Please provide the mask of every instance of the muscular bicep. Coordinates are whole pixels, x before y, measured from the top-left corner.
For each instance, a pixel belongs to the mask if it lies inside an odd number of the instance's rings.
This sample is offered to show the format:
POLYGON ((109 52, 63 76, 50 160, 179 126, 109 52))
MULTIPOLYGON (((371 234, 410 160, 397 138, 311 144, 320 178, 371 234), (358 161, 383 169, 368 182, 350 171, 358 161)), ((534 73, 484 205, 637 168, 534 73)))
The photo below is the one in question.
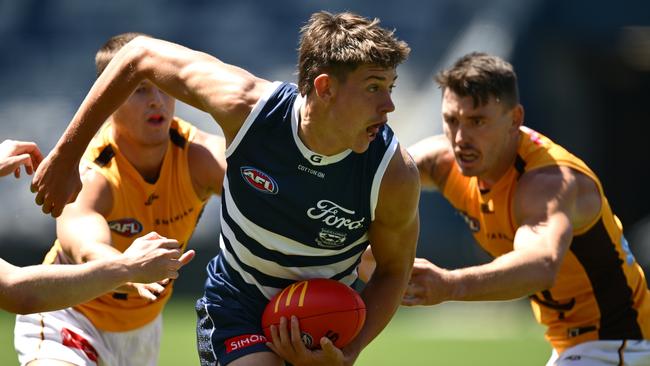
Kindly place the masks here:
POLYGON ((526 173, 520 179, 514 201, 515 218, 518 224, 514 242, 515 250, 527 250, 534 254, 539 255, 541 260, 547 261, 554 271, 558 269, 571 242, 573 233, 573 221, 576 215, 576 204, 578 191, 574 172, 570 168, 553 166, 526 173))
POLYGON ((418 205, 420 188, 417 170, 412 160, 406 151, 399 148, 393 157, 385 174, 380 190, 379 201, 375 213, 375 217, 370 230, 370 239, 372 251, 376 265, 376 272, 403 274, 408 275, 414 259, 419 231, 419 222, 418 205))
POLYGON ((58 239, 64 252, 77 263, 81 263, 108 255, 117 254, 118 250, 111 248, 111 234, 105 217, 112 208, 112 193, 109 185, 105 178, 92 170, 88 170, 82 175, 83 188, 75 201, 65 207, 62 214, 57 220, 56 226, 58 239))
POLYGON ((129 44, 135 54, 137 68, 144 73, 144 76, 170 95, 186 103, 211 114, 220 125, 226 135, 227 139, 234 136, 247 116, 271 82, 256 77, 245 70, 236 66, 227 64, 208 54, 190 49, 177 44, 147 37, 138 37, 129 44))

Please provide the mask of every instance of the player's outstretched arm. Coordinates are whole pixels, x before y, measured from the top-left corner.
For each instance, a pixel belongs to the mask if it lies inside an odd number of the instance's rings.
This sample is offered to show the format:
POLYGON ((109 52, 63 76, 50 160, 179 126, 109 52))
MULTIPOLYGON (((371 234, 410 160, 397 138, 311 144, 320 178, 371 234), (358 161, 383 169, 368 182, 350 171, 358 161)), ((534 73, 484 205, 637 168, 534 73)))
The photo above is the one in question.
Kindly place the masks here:
POLYGON ((270 83, 253 75, 242 69, 225 63, 207 54, 165 41, 141 36, 131 41, 118 52, 94 84, 59 141, 37 170, 32 183, 32 191, 36 193, 36 203, 42 206, 42 211, 55 217, 60 215, 65 204, 74 200, 81 186, 76 168, 87 145, 100 126, 130 95, 141 81, 148 79, 169 95, 211 114, 220 125, 228 143, 232 140, 255 104, 270 83))
POLYGON ((72 306, 91 299, 111 290, 128 281, 151 282, 165 278, 177 278, 179 269, 193 258, 194 252, 190 251, 181 256, 179 242, 161 237, 154 232, 136 240, 125 253, 118 256, 77 265, 38 265, 21 268, 12 265, 0 259, 0 308, 11 312, 24 314, 29 313, 54 310, 72 306))
MULTIPOLYGON (((479 300, 508 300, 530 295, 553 286, 561 264, 572 239, 573 223, 580 214, 576 204, 578 186, 575 172, 566 167, 548 167, 525 173, 520 179, 514 201, 515 216, 519 226, 515 233, 514 250, 499 257, 487 264, 449 271, 439 268, 424 259, 416 262, 411 280, 403 301, 404 305, 430 305, 449 300, 468 301, 479 300)), ((594 186, 593 193, 598 201, 597 191, 594 186)), ((592 213, 597 214, 598 208, 592 213)))
POLYGON ((28 175, 31 175, 33 172, 39 165, 43 159, 42 153, 34 142, 28 142, 12 140, 7 139, 0 143, 0 177, 13 173, 16 178, 20 177, 21 166, 23 167, 28 175))
POLYGON ((415 254, 419 230, 418 204, 420 188, 417 168, 406 150, 399 148, 392 159, 382 181, 376 213, 369 232, 372 251, 375 263, 375 269, 361 295, 367 307, 367 316, 364 326, 352 343, 343 349, 346 359, 346 364, 352 364, 359 354, 383 329, 388 323, 397 309, 407 284, 415 254))
MULTIPOLYGON (((75 201, 65 207, 62 214, 57 220, 57 237, 67 263, 84 263, 96 260, 119 256, 124 248, 114 248, 109 226, 105 217, 110 213, 113 203, 112 190, 106 178, 99 173, 89 168, 83 168, 83 188, 75 201)), ((153 282, 149 283, 131 282, 120 287, 115 291, 136 294, 153 301, 164 291, 165 280, 161 283, 153 282)))

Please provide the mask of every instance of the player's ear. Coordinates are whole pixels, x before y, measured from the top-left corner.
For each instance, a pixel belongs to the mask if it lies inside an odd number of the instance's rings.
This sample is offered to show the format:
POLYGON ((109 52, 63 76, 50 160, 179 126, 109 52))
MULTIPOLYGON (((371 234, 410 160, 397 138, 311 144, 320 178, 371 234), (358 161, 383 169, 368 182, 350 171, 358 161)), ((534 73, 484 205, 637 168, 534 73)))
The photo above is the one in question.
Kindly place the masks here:
POLYGON ((317 76, 314 80, 314 90, 318 98, 328 101, 332 98, 334 91, 333 78, 329 75, 324 73, 317 76))
POLYGON ((523 125, 524 121, 524 109, 522 105, 518 104, 513 108, 512 113, 512 129, 518 131, 521 126, 523 125))

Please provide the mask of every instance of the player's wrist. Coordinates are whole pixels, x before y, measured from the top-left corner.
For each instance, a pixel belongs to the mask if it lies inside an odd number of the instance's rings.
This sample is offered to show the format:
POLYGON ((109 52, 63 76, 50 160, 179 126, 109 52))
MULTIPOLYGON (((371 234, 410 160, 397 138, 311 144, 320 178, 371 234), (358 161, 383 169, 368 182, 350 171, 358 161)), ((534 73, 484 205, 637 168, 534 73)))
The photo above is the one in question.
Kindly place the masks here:
POLYGON ((465 295, 464 296, 465 289, 463 285, 463 281, 461 279, 461 273, 457 270, 444 270, 443 273, 444 288, 448 290, 441 302, 448 301, 458 301, 463 299, 465 295))

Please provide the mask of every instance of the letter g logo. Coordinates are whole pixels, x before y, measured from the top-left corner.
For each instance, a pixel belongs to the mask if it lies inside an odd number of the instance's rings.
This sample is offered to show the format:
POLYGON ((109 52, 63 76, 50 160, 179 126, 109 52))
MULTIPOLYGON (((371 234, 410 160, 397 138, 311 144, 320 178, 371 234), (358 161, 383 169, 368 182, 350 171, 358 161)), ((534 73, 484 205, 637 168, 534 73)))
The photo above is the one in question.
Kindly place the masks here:
POLYGON ((323 157, 324 156, 313 154, 315 155, 311 155, 309 159, 313 162, 316 163, 320 163, 322 161, 323 157))

